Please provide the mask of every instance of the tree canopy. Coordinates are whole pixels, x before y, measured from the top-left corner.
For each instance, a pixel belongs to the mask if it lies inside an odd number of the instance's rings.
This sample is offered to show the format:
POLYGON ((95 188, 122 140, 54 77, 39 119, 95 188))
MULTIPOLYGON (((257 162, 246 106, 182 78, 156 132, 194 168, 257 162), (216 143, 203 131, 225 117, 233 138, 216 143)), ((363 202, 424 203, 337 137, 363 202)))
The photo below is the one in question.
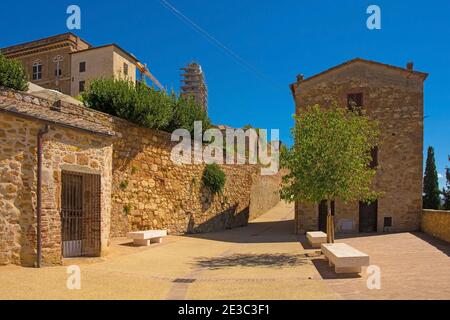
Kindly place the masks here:
POLYGON ((0 86, 8 87, 9 88, 20 91, 24 91, 28 90, 27 76, 25 71, 21 63, 17 60, 9 59, 0 53, 0 86))
POLYGON ((288 201, 297 201, 319 203, 324 200, 332 200, 339 199, 345 202, 354 201, 374 201, 378 195, 371 187, 372 181, 377 169, 371 167, 373 148, 379 144, 379 131, 377 122, 369 119, 360 111, 351 111, 334 105, 326 109, 316 105, 302 110, 299 116, 294 116, 295 126, 292 132, 295 141, 295 145, 281 155, 281 165, 290 171, 283 179, 281 191, 281 197, 288 201))

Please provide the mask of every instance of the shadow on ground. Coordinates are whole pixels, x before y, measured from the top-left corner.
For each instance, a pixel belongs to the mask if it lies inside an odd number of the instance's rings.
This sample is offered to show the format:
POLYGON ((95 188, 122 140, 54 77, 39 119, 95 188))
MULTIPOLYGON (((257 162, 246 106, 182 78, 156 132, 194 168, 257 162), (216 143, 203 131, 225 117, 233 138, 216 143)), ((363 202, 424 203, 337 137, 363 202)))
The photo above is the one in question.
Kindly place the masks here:
POLYGON ((232 255, 223 257, 203 258, 197 258, 195 263, 196 267, 204 268, 212 270, 216 270, 231 267, 266 267, 275 268, 294 267, 308 263, 307 259, 302 255, 280 254, 234 254, 232 255))
POLYGON ((433 237, 427 234, 419 232, 413 232, 411 234, 424 241, 433 246, 440 251, 450 257, 450 244, 444 241, 433 237))
POLYGON ((187 234, 183 236, 187 237, 211 240, 224 242, 243 243, 271 243, 292 242, 296 242, 297 238, 294 232, 294 220, 281 220, 283 221, 253 222, 249 223, 248 226, 217 232, 197 234, 187 234))
POLYGON ((324 258, 316 258, 318 259, 313 259, 311 260, 319 273, 321 275, 322 279, 342 279, 357 278, 361 278, 361 274, 339 274, 335 273, 334 268, 335 267, 330 267, 327 261, 326 262, 324 258))

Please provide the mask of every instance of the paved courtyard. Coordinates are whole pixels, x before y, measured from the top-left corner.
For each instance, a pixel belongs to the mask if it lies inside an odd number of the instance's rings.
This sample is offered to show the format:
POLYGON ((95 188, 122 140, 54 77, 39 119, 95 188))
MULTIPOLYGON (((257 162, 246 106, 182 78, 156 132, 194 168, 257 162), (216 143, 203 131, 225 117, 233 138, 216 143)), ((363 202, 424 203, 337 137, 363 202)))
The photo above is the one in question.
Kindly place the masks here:
POLYGON ((305 245, 304 238, 293 235, 293 206, 281 203, 247 227, 217 233, 191 236, 170 236, 164 239, 164 243, 145 247, 133 247, 127 239, 114 239, 108 258, 83 260, 67 260, 66 265, 77 264, 81 269, 81 290, 68 290, 66 284, 68 275, 66 266, 49 267, 40 269, 26 268, 15 266, 0 267, 0 299, 450 299, 450 246, 420 233, 356 236, 337 239, 371 255, 371 263, 381 268, 381 290, 367 290, 365 269, 360 277, 350 276, 336 276, 315 250, 305 245))

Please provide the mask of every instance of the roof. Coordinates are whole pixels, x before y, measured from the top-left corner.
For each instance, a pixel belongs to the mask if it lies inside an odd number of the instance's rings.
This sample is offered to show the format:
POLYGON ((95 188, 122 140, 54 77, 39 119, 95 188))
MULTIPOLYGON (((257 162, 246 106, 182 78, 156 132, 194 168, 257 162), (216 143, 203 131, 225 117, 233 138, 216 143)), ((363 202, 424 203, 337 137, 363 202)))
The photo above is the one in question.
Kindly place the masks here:
MULTIPOLYGON (((365 59, 360 58, 356 58, 354 59, 353 59, 333 67, 312 76, 303 80, 302 82, 306 82, 310 80, 314 79, 323 75, 350 65, 356 63, 360 62, 383 67, 398 71, 416 75, 420 77, 424 80, 428 77, 428 73, 421 72, 413 70, 409 70, 409 69, 396 66, 365 59)), ((291 85, 295 85, 297 83, 295 83, 291 85)))
POLYGON ((78 36, 71 32, 66 32, 68 33, 63 33, 30 41, 13 45, 6 47, 0 49, 0 51, 10 54, 14 52, 32 48, 47 45, 54 43, 68 40, 71 36, 83 42, 91 48, 91 44, 86 41, 78 36), (31 45, 35 45, 30 48, 25 48, 31 45))
POLYGON ((36 97, 48 100, 53 103, 59 100, 72 104, 81 106, 85 105, 80 101, 76 99, 69 95, 67 95, 55 90, 45 88, 35 84, 31 82, 28 82, 28 89, 27 93, 32 95, 36 97))
POLYGON ((75 51, 68 54, 74 55, 88 51, 104 48, 109 47, 113 47, 118 49, 124 53, 132 59, 136 64, 138 61, 138 59, 131 53, 125 50, 116 44, 115 43, 109 44, 93 47, 87 49, 75 51))
POLYGON ((64 127, 87 132, 93 134, 97 134, 105 136, 114 136, 116 133, 106 126, 101 124, 99 120, 95 122, 82 115, 72 111, 76 108, 87 108, 65 103, 62 103, 60 111, 52 109, 53 103, 50 101, 38 98, 31 95, 0 88, 0 112, 10 113, 16 116, 35 120, 39 120, 51 124, 59 125, 64 127))

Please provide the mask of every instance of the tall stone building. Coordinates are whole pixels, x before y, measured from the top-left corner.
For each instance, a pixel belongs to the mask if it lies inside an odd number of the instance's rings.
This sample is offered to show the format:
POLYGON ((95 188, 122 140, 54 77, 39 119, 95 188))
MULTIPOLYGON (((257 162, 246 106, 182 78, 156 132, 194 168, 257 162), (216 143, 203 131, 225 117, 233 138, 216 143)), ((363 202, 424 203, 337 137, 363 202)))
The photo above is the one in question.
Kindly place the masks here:
POLYGON ((184 68, 180 68, 185 72, 180 76, 182 76, 182 80, 181 94, 182 96, 194 98, 194 99, 203 109, 206 113, 208 110, 208 90, 206 85, 205 78, 203 71, 200 65, 196 63, 191 63, 184 68))
MULTIPOLYGON (((413 231, 419 228, 422 205, 423 139, 424 94, 423 87, 427 74, 413 70, 413 64, 409 62, 406 68, 402 68, 372 61, 356 58, 306 79, 299 75, 296 82, 290 86, 295 100, 296 111, 299 115, 306 106, 318 104, 325 108, 335 102, 340 106, 349 107, 354 103, 363 108, 368 116, 379 121, 381 134, 381 143, 373 152, 373 164, 377 166, 377 173, 374 182, 374 189, 384 194, 373 204, 357 203, 343 203, 337 200, 332 209, 335 219, 337 232, 373 232, 396 231, 413 231)), ((326 230, 327 204, 296 203, 296 233, 318 230, 326 230)))
POLYGON ((65 94, 71 94, 71 61, 70 53, 90 48, 91 45, 79 37, 71 33, 66 33, 49 37, 4 48, 0 50, 4 56, 21 61, 28 75, 28 80, 42 87, 59 91, 65 94))

